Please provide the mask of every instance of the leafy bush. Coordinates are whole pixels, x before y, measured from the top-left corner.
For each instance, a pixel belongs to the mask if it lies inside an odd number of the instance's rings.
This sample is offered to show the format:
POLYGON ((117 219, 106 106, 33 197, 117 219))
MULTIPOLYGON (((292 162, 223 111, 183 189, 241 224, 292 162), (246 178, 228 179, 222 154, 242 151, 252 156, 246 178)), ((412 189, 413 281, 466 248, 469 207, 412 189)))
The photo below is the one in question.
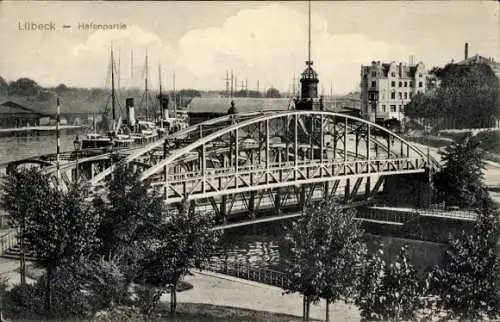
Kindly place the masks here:
POLYGON ((43 295, 37 294, 38 288, 34 285, 26 284, 24 285, 20 284, 14 286, 10 291, 6 292, 3 302, 4 313, 6 316, 23 317, 31 317, 38 316, 40 311, 43 311, 43 295))

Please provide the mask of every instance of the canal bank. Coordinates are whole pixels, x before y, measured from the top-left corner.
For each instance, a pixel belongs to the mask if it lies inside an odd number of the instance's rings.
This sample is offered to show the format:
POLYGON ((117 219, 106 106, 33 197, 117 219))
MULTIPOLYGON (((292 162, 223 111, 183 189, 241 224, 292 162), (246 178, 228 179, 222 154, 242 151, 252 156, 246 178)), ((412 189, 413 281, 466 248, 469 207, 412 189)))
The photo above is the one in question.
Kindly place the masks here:
MULTIPOLYGON (((0 128, 0 137, 19 137, 42 136, 55 136, 57 130, 55 126, 35 126, 31 127, 7 128, 0 128)), ((60 133, 69 135, 72 134, 76 135, 84 132, 87 129, 81 126, 71 125, 60 125, 59 128, 60 133)))
MULTIPOLYGON (((285 271, 286 259, 289 255, 289 250, 284 239, 286 225, 290 224, 291 220, 285 221, 268 223, 236 228, 224 231, 214 257, 224 261, 237 262, 242 264, 281 271, 285 271)), ((446 243, 409 238, 396 234, 396 228, 379 226, 376 232, 369 226, 363 225, 365 232, 365 239, 369 253, 373 253, 382 248, 386 262, 395 259, 403 245, 409 246, 407 252, 410 257, 410 261, 421 275, 434 265, 441 263, 446 247, 446 243)))

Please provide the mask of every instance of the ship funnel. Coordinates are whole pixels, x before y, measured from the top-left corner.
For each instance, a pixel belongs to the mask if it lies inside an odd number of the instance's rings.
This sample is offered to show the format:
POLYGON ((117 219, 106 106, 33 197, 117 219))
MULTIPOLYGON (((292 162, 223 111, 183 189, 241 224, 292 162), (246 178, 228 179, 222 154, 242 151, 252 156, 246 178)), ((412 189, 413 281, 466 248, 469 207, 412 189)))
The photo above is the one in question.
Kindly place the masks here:
POLYGON ((169 99, 167 95, 162 95, 160 96, 160 100, 162 111, 162 115, 164 119, 169 117, 169 108, 168 110, 169 103, 169 99))
POLYGON ((129 123, 130 126, 134 126, 136 122, 135 116, 134 103, 134 99, 132 98, 127 98, 126 101, 127 119, 129 123))

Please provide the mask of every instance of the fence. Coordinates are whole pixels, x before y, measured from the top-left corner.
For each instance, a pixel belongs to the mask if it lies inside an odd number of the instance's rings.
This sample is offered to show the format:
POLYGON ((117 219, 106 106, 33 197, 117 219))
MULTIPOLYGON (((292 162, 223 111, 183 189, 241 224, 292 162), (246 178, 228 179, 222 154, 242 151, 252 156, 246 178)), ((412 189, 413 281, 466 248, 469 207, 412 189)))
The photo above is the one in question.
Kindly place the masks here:
POLYGON ((220 260, 212 260, 202 268, 205 270, 249 280, 283 288, 289 285, 290 281, 286 273, 270 269, 256 267, 246 263, 224 261, 220 260))

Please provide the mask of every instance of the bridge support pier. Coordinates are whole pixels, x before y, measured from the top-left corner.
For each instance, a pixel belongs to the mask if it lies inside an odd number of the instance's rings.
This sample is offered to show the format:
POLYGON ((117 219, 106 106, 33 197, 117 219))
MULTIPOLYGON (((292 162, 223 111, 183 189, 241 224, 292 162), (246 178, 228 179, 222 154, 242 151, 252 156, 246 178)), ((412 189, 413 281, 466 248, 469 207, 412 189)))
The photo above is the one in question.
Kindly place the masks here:
POLYGON ((344 202, 347 203, 350 201, 351 190, 350 187, 350 180, 348 177, 346 180, 344 191, 344 202))
POLYGON ((279 189, 276 189, 276 194, 274 200, 274 205, 276 214, 279 215, 281 212, 281 198, 280 193, 281 195, 281 189, 277 188, 279 189))
POLYGON ((225 224, 227 224, 227 197, 228 196, 224 195, 221 197, 220 210, 220 220, 225 224))
POLYGON ((389 205, 397 205, 399 206, 404 205, 413 206, 421 208, 429 208, 432 201, 432 191, 430 178, 428 172, 422 173, 394 176, 387 176, 386 179, 383 190, 383 201, 389 205))
POLYGON ((302 184, 299 189, 300 189, 299 196, 299 206, 302 212, 303 210, 304 212, 306 205, 306 185, 302 184))
POLYGON ((364 193, 365 191, 365 197, 369 197, 371 194, 371 177, 366 177, 365 188, 364 193))

